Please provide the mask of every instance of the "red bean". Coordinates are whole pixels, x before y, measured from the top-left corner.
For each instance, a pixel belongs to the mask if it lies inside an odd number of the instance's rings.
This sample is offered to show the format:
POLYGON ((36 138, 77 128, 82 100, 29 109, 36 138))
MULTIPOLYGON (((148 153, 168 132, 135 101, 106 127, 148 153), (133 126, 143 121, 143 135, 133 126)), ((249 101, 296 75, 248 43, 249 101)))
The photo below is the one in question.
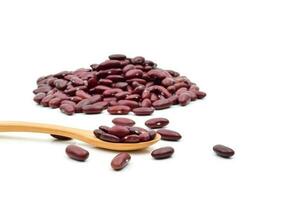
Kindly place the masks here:
POLYGON ((214 152, 219 156, 221 157, 228 158, 232 157, 235 154, 234 150, 230 148, 223 145, 215 145, 213 148, 214 152))
POLYGON ((39 93, 35 95, 34 100, 36 103, 40 104, 40 103, 42 100, 46 95, 45 93, 39 93))
POLYGON ((75 106, 70 104, 68 104, 64 103, 66 104, 61 104, 60 107, 61 112, 62 112, 68 115, 73 115, 75 112, 75 106))
POLYGON ((135 108, 139 107, 139 105, 136 101, 128 100, 120 100, 118 101, 118 105, 120 105, 127 106, 131 108, 135 108))
POLYGON ((109 56, 109 59, 112 60, 125 60, 126 59, 126 55, 120 54, 113 54, 109 56))
POLYGON ((120 138, 114 135, 108 133, 104 133, 100 135, 100 139, 108 142, 118 143, 121 142, 120 138))
POLYGON ((78 146, 74 145, 68 145, 66 149, 66 154, 71 158, 78 161, 85 161, 89 156, 89 152, 82 148, 78 146))
POLYGON ((133 126, 135 123, 136 122, 128 118, 123 118, 119 117, 121 118, 115 118, 111 121, 116 125, 123 126, 133 126))
POLYGON ((82 107, 82 111, 87 114, 96 114, 101 113, 103 109, 104 109, 102 105, 98 104, 92 104, 90 105, 85 105, 82 107))
POLYGON ((128 135, 123 138, 122 141, 125 143, 136 143, 140 142, 140 137, 137 135, 131 134, 133 135, 128 135))
POLYGON ((124 126, 120 126, 116 125, 116 126, 111 127, 108 131, 109 134, 114 135, 120 138, 122 138, 130 134, 130 132, 128 128, 124 126))
POLYGON ((131 158, 130 154, 129 154, 125 152, 121 153, 120 153, 116 156, 115 156, 111 162, 111 167, 115 170, 121 170, 128 165, 129 162, 131 158))
POLYGON ((170 107, 171 106, 173 102, 171 102, 167 99, 160 99, 162 100, 158 100, 154 102, 153 102, 152 106, 157 110, 165 109, 170 107))
POLYGON ((150 115, 154 112, 154 108, 150 107, 138 107, 140 108, 136 108, 132 110, 135 115, 141 116, 150 115))
POLYGON ((164 140, 172 141, 176 141, 180 140, 182 136, 178 133, 178 132, 167 129, 160 129, 156 132, 161 135, 161 139, 164 140))
POLYGON ((186 93, 183 93, 179 95, 178 100, 178 101, 181 106, 185 106, 190 103, 191 99, 191 96, 186 93))
POLYGON ((130 133, 131 134, 135 134, 139 135, 145 132, 149 132, 145 129, 140 127, 130 127, 128 128, 130 133))
POLYGON ((169 120, 165 118, 154 118, 147 120, 145 123, 146 126, 152 129, 161 128, 162 128, 168 125, 169 124, 169 120))
POLYGON ((164 147, 157 149, 153 151, 152 152, 151 154, 153 158, 158 159, 165 159, 171 157, 174 153, 174 149, 171 147, 164 147))
POLYGON ((113 115, 121 115, 128 114, 130 112, 131 108, 127 106, 118 105, 116 106, 112 106, 108 108, 108 112, 113 115))

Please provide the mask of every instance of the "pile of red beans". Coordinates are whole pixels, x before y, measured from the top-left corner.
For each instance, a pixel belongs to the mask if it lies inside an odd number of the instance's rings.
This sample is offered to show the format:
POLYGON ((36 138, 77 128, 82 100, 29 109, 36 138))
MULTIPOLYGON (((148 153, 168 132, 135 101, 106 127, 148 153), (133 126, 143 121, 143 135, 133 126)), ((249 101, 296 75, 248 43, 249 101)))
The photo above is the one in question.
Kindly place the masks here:
POLYGON ((105 109, 111 114, 116 115, 127 114, 132 111, 136 115, 151 115, 156 110, 165 109, 177 104, 184 106, 195 100, 204 98, 206 94, 199 90, 198 86, 187 78, 172 70, 165 70, 157 68, 157 64, 140 56, 132 58, 128 58, 124 55, 120 54, 109 55, 109 59, 99 64, 92 64, 90 69, 81 68, 74 71, 66 71, 42 77, 37 80, 37 88, 33 91, 35 95, 34 101, 45 107, 58 108, 65 114, 70 115, 77 113, 95 114, 100 113, 105 109))

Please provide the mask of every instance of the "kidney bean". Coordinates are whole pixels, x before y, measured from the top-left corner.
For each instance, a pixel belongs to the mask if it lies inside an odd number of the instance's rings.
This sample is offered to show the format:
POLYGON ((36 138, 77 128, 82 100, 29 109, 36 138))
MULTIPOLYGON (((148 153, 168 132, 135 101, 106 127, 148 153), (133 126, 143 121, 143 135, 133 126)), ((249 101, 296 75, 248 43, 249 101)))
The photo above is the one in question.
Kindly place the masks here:
POLYGON ((109 56, 109 59, 112 60, 125 60, 126 59, 126 55, 120 54, 113 54, 109 56))
POLYGON ((111 102, 116 102, 117 100, 117 98, 115 97, 105 97, 107 98, 103 98, 104 103, 105 102, 108 102, 110 106, 111 104, 112 106, 111 102))
POLYGON ((115 86, 113 87, 118 88, 122 90, 125 90, 127 88, 128 84, 127 82, 118 82, 113 85, 115 86))
POLYGON ((99 129, 107 133, 109 132, 107 131, 111 128, 110 127, 102 125, 98 127, 100 128, 99 129))
POLYGON ((156 131, 158 132, 157 133, 161 135, 161 139, 164 140, 172 141, 176 141, 180 140, 182 136, 178 133, 178 132, 167 129, 160 129, 156 131))
POLYGON ((159 69, 153 69, 149 71, 148 70, 147 75, 152 79, 156 79, 161 80, 169 76, 168 75, 166 72, 166 71, 159 69))
POLYGON ((221 157, 228 158, 232 157, 235 153, 233 149, 230 148, 223 145, 218 144, 220 145, 215 145, 213 148, 214 152, 219 156, 221 157))
POLYGON ((202 98, 206 97, 206 93, 201 91, 192 91, 197 95, 198 99, 204 99, 202 98))
POLYGON ((66 154, 72 159, 79 161, 85 161, 89 156, 89 152, 82 148, 78 146, 74 145, 68 145, 66 149, 66 154))
POLYGON ((86 105, 82 106, 82 111, 87 114, 96 114, 101 113, 103 109, 104 109, 102 105, 98 104, 89 104, 91 105, 86 105))
POLYGON ((49 107, 53 108, 57 108, 60 107, 62 99, 55 97, 56 98, 52 98, 49 102, 48 105, 49 103, 49 107))
POLYGON ((62 141, 68 140, 72 140, 72 138, 59 135, 51 134, 50 134, 52 137, 58 140, 64 140, 62 141))
POLYGON ((121 82, 125 80, 125 78, 121 75, 108 75, 106 78, 113 81, 114 82, 121 82))
POLYGON ((165 109, 170 107, 171 106, 173 102, 171 102, 167 99, 160 99, 162 100, 158 100, 152 103, 152 106, 157 110, 165 109))
POLYGON ((176 95, 174 95, 170 97, 169 96, 168 101, 169 101, 174 105, 178 104, 178 96, 176 95))
POLYGON ((66 79, 70 81, 70 83, 71 81, 73 85, 78 86, 84 85, 84 81, 78 77, 74 75, 68 75, 64 77, 66 79))
POLYGON ((101 135, 105 133, 106 133, 106 132, 100 129, 95 129, 93 132, 93 133, 95 136, 96 137, 99 139, 100 139, 101 135))
POLYGON ((141 101, 141 106, 144 107, 151 107, 152 105, 152 104, 151 100, 147 98, 148 99, 143 99, 142 103, 141 101))
POLYGON ((126 96, 127 96, 131 93, 127 92, 119 92, 114 95, 118 100, 126 98, 126 96))
POLYGON ((100 79, 98 82, 98 84, 107 86, 111 86, 113 82, 111 80, 107 79, 100 79))
POLYGON ((131 108, 127 106, 117 105, 118 106, 114 106, 108 107, 108 112, 113 115, 119 115, 128 114, 130 112, 131 108))
POLYGON ((104 101, 100 101, 102 102, 93 103, 96 105, 102 106, 104 110, 105 109, 108 107, 109 103, 104 101))
POLYGON ((117 125, 112 127, 108 130, 108 133, 119 137, 120 138, 122 138, 130 134, 130 132, 128 128, 124 126, 121 126, 117 125))
POLYGON ((152 129, 161 128, 162 128, 168 125, 169 124, 169 120, 165 118, 154 118, 147 120, 145 123, 146 126, 152 129))
POLYGON ((165 159, 171 157, 174 153, 174 149, 171 147, 162 147, 153 151, 152 152, 151 154, 153 158, 158 159, 165 159))
POLYGON ((173 70, 166 70, 171 76, 176 77, 180 76, 181 75, 177 72, 173 70))
POLYGON ((91 95, 87 93, 82 90, 78 90, 77 92, 76 90, 76 94, 75 92, 76 96, 77 96, 83 99, 87 99, 93 97, 91 95))
POLYGON ((84 107, 82 106, 89 105, 89 99, 84 99, 82 100, 76 104, 75 108, 75 112, 83 112, 82 108, 84 107))
POLYGON ((144 74, 142 78, 134 78, 127 80, 126 79, 127 83, 132 84, 135 82, 141 85, 143 85, 147 84, 147 80, 145 80, 144 74))
POLYGON ((127 106, 131 108, 135 108, 139 107, 139 105, 136 101, 128 100, 120 100, 118 101, 118 105, 120 105, 127 106))
POLYGON ((44 86, 40 87, 34 90, 33 92, 34 94, 43 93, 48 93, 51 89, 51 87, 49 86, 44 86))
POLYGON ((178 101, 181 106, 185 106, 190 103, 191 99, 191 96, 186 93, 183 93, 179 95, 178 100, 178 101))
POLYGON ((49 105, 49 101, 54 98, 56 97, 53 95, 48 95, 46 96, 42 99, 40 103, 42 103, 40 104, 46 107, 50 106, 49 105))
POLYGON ((67 100, 63 100, 62 102, 61 100, 61 105, 65 104, 69 104, 73 106, 74 108, 76 105, 77 104, 73 101, 67 100))
POLYGON ((89 104, 93 104, 99 102, 101 99, 102 98, 101 95, 96 95, 92 96, 88 98, 89 102, 89 104))
POLYGON ((135 123, 136 122, 128 118, 118 117, 120 118, 115 118, 111 121, 116 125, 123 126, 133 126, 135 123))
POLYGON ((128 135, 123 138, 122 141, 125 143, 136 143, 140 142, 140 139, 138 135, 137 135, 131 134, 133 135, 128 135))
POLYGON ((125 99, 126 100, 139 101, 141 97, 140 96, 139 94, 134 94, 130 95, 127 95, 125 99))
POLYGON ((101 70, 105 70, 113 68, 120 68, 121 66, 121 65, 120 61, 116 60, 107 60, 105 61, 100 64, 96 66, 92 66, 95 68, 93 69, 97 71, 101 70))
POLYGON ((115 156, 111 162, 111 167, 115 170, 121 170, 128 165, 129 162, 131 158, 130 154, 129 154, 125 152, 121 153, 120 153, 116 156, 115 156))
POLYGON ((71 104, 69 104, 63 103, 65 104, 61 104, 60 107, 61 112, 66 114, 69 115, 73 115, 75 112, 75 106, 71 104))
POLYGON ((103 94, 103 95, 107 97, 112 96, 115 94, 120 93, 118 92, 123 92, 123 90, 118 88, 113 88, 115 89, 109 89, 104 91, 103 94))
POLYGON ((36 103, 41 104, 39 103, 43 100, 42 99, 46 97, 46 94, 44 93, 39 93, 35 95, 34 100, 36 103))
POLYGON ((150 137, 151 139, 149 132, 148 134, 148 130, 147 132, 143 132, 139 135, 138 135, 140 143, 141 142, 146 142, 150 140, 150 137))
POLYGON ((191 97, 191 101, 194 101, 198 98, 196 94, 190 91, 185 91, 187 92, 183 92, 191 97))
POLYGON ((142 70, 138 69, 132 69, 128 71, 125 73, 125 78, 129 79, 136 78, 140 78, 142 77, 144 72, 142 70))
POLYGON ((156 139, 155 138, 157 134, 157 132, 152 130, 148 131, 150 138, 150 140, 156 139))
POLYGON ((138 107, 140 108, 136 108, 132 110, 135 115, 141 116, 150 115, 154 112, 154 108, 150 107, 138 107))
POLYGON ((178 95, 179 95, 186 92, 187 90, 188 89, 184 87, 179 89, 178 89, 175 94, 178 95))
POLYGON ((144 64, 145 60, 145 58, 141 56, 137 56, 137 57, 131 59, 131 62, 136 65, 140 64, 144 64))
POLYGON ((53 83, 56 88, 60 90, 62 90, 66 89, 67 85, 68 82, 66 80, 60 79, 56 79, 53 83))
POLYGON ((167 87, 175 84, 175 80, 172 78, 168 77, 164 79, 163 79, 161 83, 162 83, 163 86, 167 87))
POLYGON ((114 135, 107 133, 105 133, 105 132, 101 134, 100 137, 101 140, 109 142, 117 143, 121 142, 120 138, 114 135))
POLYGON ((128 129, 130 133, 130 134, 134 134, 139 135, 143 133, 148 132, 146 129, 139 127, 128 127, 128 129))
POLYGON ((141 85, 140 85, 136 87, 135 87, 133 91, 133 94, 142 94, 145 89, 145 86, 141 85))
POLYGON ((153 93, 151 93, 150 100, 153 102, 157 101, 158 99, 159 101, 159 98, 157 94, 153 93))

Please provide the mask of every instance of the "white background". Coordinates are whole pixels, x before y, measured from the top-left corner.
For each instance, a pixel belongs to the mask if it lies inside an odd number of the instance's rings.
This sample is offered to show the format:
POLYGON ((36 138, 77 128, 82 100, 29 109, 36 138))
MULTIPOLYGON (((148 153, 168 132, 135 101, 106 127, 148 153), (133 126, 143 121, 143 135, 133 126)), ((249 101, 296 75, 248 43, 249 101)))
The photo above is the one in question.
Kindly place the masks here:
MULTIPOLYGON (((2 133, 0 137, 0 199, 6 200, 15 199, 146 199, 244 199, 300 199, 299 186, 300 173, 299 154, 300 150, 299 137, 300 93, 299 95, 300 11, 299 1, 256 0, 246 1, 237 0, 217 1, 160 1, 115 1, 111 0, 99 1, 57 1, 11 0, 0 2, 0 90, 0 120, 21 120, 52 123, 86 129, 92 129, 102 124, 109 124, 113 117, 105 113, 93 116, 77 115, 70 117, 63 115, 58 111, 36 106, 32 101, 35 82, 39 76, 66 70, 72 70, 103 61, 110 53, 124 53, 130 56, 142 55, 159 63, 160 67, 179 71, 198 84, 208 95, 205 100, 194 102, 186 107, 176 107, 167 110, 155 112, 154 116, 168 117, 172 123, 167 127, 182 133, 183 139, 178 143, 160 142, 146 151, 132 154, 132 159, 128 167, 120 172, 114 172, 110 167, 110 161, 116 153, 93 148, 80 143, 84 147, 90 151, 90 158, 84 164, 67 158, 64 151, 67 144, 80 142, 56 142, 47 135, 2 133), (149 154, 152 149, 166 145, 172 145, 176 150, 172 159, 161 161, 153 160, 149 154), (236 150, 236 154, 231 160, 221 159, 213 154, 212 146, 219 143, 227 145, 236 150)), ((139 117, 131 116, 139 125, 150 117, 139 117)))

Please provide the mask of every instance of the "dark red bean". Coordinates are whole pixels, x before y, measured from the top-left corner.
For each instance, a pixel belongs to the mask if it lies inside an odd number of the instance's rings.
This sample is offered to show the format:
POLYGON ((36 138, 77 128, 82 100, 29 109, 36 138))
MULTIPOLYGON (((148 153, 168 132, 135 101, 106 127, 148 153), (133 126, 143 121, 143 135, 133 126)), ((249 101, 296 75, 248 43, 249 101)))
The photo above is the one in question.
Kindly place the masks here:
POLYGON ((115 170, 121 170, 128 165, 129 162, 131 158, 130 154, 129 154, 125 152, 121 153, 120 153, 116 156, 115 156, 111 162, 111 167, 115 170))
MULTIPOLYGON (((113 87, 118 88, 122 90, 125 90, 127 88, 128 84, 127 82, 118 82, 113 85, 115 86, 113 87)), ((124 91, 119 91, 122 92, 124 91)))
POLYGON ((82 100, 76 104, 75 108, 75 112, 80 113, 78 112, 82 112, 82 110, 83 106, 88 105, 89 105, 89 99, 84 99, 82 100))
POLYGON ((121 115, 128 114, 130 112, 131 108, 127 106, 118 105, 116 106, 112 106, 108 108, 108 112, 113 115, 121 115))
POLYGON ((50 134, 52 137, 58 140, 62 140, 63 141, 68 140, 72 140, 72 138, 59 135, 51 134, 50 134))
POLYGON ((151 131, 148 131, 150 138, 150 140, 152 140, 156 137, 157 133, 157 132, 153 130, 149 130, 151 131))
POLYGON ((121 92, 117 93, 114 95, 118 100, 123 99, 127 98, 125 97, 127 96, 131 93, 128 92, 121 92))
POLYGON ((54 98, 56 97, 53 95, 49 95, 45 97, 41 100, 40 104, 41 102, 41 106, 42 105, 46 107, 50 106, 49 105, 49 101, 54 98))
POLYGON ((128 128, 130 133, 130 134, 134 134, 139 135, 143 133, 148 132, 146 129, 139 127, 130 127, 128 128))
POLYGON ((112 96, 120 92, 123 92, 123 90, 118 88, 113 88, 115 89, 109 89, 104 91, 103 94, 103 95, 107 97, 112 96))
POLYGON ((228 158, 232 157, 235 153, 233 149, 230 148, 223 145, 218 144, 220 145, 215 145, 213 148, 213 150, 217 155, 221 157, 228 158))
POLYGON ((141 56, 138 56, 132 59, 131 60, 132 63, 136 65, 139 64, 144 64, 145 60, 145 58, 141 56))
POLYGON ((178 101, 181 106, 185 106, 190 103, 191 99, 191 96, 190 95, 186 93, 183 93, 179 95, 178 100, 178 101))
POLYGON ((61 104, 60 107, 61 112, 66 114, 69 115, 73 115, 75 112, 75 106, 71 104, 67 104, 65 103, 66 104, 61 104))
POLYGON ((120 68, 121 66, 121 65, 120 61, 116 60, 108 60, 96 66, 93 66, 92 68, 97 71, 101 70, 105 70, 113 68, 120 68))
POLYGON ((134 69, 127 71, 125 74, 125 78, 129 79, 136 78, 140 78, 142 77, 144 72, 142 70, 138 69, 134 69))
POLYGON ((162 100, 158 100, 152 103, 152 106, 157 110, 169 108, 173 103, 174 102, 171 102, 167 99, 160 99, 162 100))
POLYGON ((150 140, 151 138, 149 132, 148 134, 148 130, 147 132, 142 132, 139 136, 138 134, 139 138, 139 141, 142 142, 146 142, 150 140))
POLYGON ((62 99, 56 97, 56 98, 51 99, 49 102, 49 107, 53 108, 57 108, 60 107, 62 99))
POLYGON ((139 94, 134 94, 126 96, 125 100, 139 101, 141 97, 139 94))
POLYGON ((124 126, 119 126, 118 125, 111 127, 108 131, 108 133, 116 136, 120 138, 122 138, 130 134, 130 132, 128 128, 124 126))
POLYGON ((141 103, 141 106, 144 107, 151 107, 152 105, 152 104, 151 100, 147 98, 148 99, 144 99, 141 103))
POLYGON ((115 118, 111 121, 116 125, 123 126, 133 126, 135 123, 136 122, 128 118, 118 117, 120 118, 115 118))
POLYGON ((174 95, 170 97, 169 96, 168 101, 170 101, 173 105, 178 104, 178 96, 176 95, 174 95))
POLYGON ((180 140, 182 136, 178 133, 178 132, 167 129, 160 129, 156 131, 158 132, 157 133, 161 135, 161 139, 164 140, 172 141, 176 141, 180 140))
POLYGON ((63 100, 62 102, 61 100, 61 105, 65 104, 69 104, 75 107, 76 105, 76 103, 72 101, 68 100, 63 100))
POLYGON ((152 129, 161 128, 162 128, 168 125, 169 124, 169 120, 165 118, 154 118, 147 120, 145 123, 146 126, 152 129))
POLYGON ((60 79, 56 79, 53 83, 56 88, 60 90, 62 90, 66 89, 67 85, 68 82, 66 80, 60 79))
POLYGON ((132 134, 133 135, 128 135, 123 138, 122 141, 125 143, 136 143, 140 142, 140 139, 138 135, 132 134))
POLYGON ((76 96, 77 96, 83 99, 86 99, 91 98, 91 95, 87 93, 82 90, 78 90, 77 92, 76 90, 76 94, 75 92, 76 96))
POLYGON ((170 147, 162 147, 153 151, 152 152, 151 154, 153 158, 158 159, 165 159, 171 157, 174 153, 174 148, 170 147))
POLYGON ((111 86, 113 82, 111 80, 107 79, 100 79, 98 82, 100 85, 111 86))
POLYGON ((135 115, 142 116, 150 115, 154 112, 154 108, 150 107, 138 107, 140 108, 136 108, 132 110, 135 115))
POLYGON ((102 125, 98 127, 100 128, 99 129, 107 133, 109 132, 107 131, 111 128, 110 127, 102 125))
POLYGON ((161 83, 162 83, 163 86, 167 87, 175 84, 175 80, 172 78, 168 77, 164 79, 163 79, 161 83))
POLYGON ((131 108, 135 108, 139 107, 139 105, 136 101, 128 100, 120 100, 118 101, 118 105, 120 105, 127 106, 131 108))
POLYGON ((100 135, 100 139, 108 142, 118 143, 121 142, 120 138, 114 135, 107 133, 103 133, 100 135))
POLYGON ((126 55, 120 54, 113 54, 109 56, 109 59, 112 60, 125 60, 126 59, 126 55))
POLYGON ((113 81, 114 82, 121 82, 125 80, 125 78, 121 75, 110 75, 106 77, 108 79, 113 81))
POLYGON ((34 100, 36 103, 41 104, 39 103, 43 100, 42 99, 46 97, 46 94, 44 93, 39 93, 35 95, 34 100))
POLYGON ((85 161, 89 156, 89 152, 82 148, 78 146, 74 145, 68 145, 66 149, 66 154, 72 159, 79 161, 85 161))
POLYGON ((97 137, 99 139, 100 139, 102 134, 106 133, 106 132, 100 129, 95 129, 93 132, 96 138, 97 137))
POLYGON ((82 111, 87 114, 96 114, 101 113, 104 108, 102 105, 98 104, 93 104, 89 105, 85 105, 82 107, 82 111))

